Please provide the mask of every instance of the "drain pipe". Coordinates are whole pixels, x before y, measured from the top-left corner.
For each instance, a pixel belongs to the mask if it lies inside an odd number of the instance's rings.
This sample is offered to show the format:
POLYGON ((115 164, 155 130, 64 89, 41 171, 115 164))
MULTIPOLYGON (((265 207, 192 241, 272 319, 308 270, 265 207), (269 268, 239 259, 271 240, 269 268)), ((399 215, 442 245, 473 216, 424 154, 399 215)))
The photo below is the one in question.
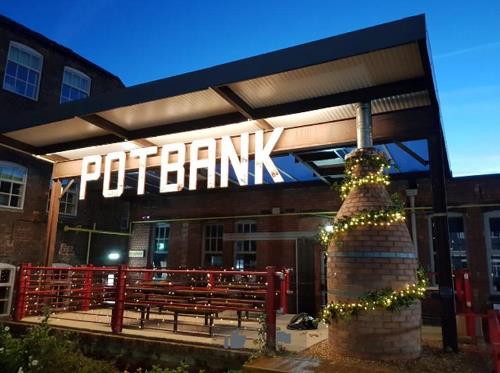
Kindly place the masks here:
POLYGON ((416 250, 418 250, 417 233, 416 215, 415 208, 415 198, 417 194, 417 189, 406 189, 406 195, 409 199, 410 200, 411 222, 412 239, 416 250))
POLYGON ((362 102, 358 103, 355 103, 356 117, 357 149, 365 148, 369 148, 373 147, 372 130, 371 102, 362 102))

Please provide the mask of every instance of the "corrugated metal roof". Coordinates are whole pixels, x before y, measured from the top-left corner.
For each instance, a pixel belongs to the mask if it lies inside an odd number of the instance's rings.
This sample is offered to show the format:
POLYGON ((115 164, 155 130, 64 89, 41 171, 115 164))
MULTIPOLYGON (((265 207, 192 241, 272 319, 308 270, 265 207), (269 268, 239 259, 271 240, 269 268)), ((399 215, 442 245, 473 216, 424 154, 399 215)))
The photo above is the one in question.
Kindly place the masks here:
POLYGON ((229 136, 238 135, 244 132, 254 132, 260 129, 256 124, 254 120, 244 122, 221 126, 199 130, 196 130, 178 133, 148 138, 147 140, 160 146, 167 144, 181 142, 187 143, 197 139, 216 138, 220 138, 223 136, 229 136))
POLYGON ((431 103, 429 95, 427 91, 418 92, 388 97, 380 99, 377 99, 372 102, 372 113, 375 114, 386 112, 401 110, 426 106, 430 105, 431 103))
POLYGON ((139 104, 97 113, 106 119, 116 124, 129 130, 134 130, 159 125, 213 116, 214 115, 234 112, 234 108, 214 92, 210 90, 206 90, 139 104))
POLYGON ((77 140, 83 138, 89 138, 107 134, 107 132, 89 123, 78 118, 73 118, 66 120, 47 124, 27 129, 20 130, 7 133, 7 136, 16 140, 24 142, 34 146, 43 146, 53 144, 55 139, 58 142, 67 142, 77 140))
POLYGON ((420 57, 417 42, 405 45, 334 61, 322 64, 232 84, 229 86, 252 107, 257 108, 322 96, 364 88, 424 76, 424 71, 420 57))
MULTIPOLYGON (((270 118, 265 120, 274 127, 291 127, 303 125, 322 123, 347 119, 355 117, 355 109, 353 104, 345 105, 322 109, 301 113, 270 118)), ((372 114, 378 114, 386 112, 402 110, 430 105, 430 99, 427 90, 415 93, 393 96, 382 99, 377 99, 372 102, 372 114)))

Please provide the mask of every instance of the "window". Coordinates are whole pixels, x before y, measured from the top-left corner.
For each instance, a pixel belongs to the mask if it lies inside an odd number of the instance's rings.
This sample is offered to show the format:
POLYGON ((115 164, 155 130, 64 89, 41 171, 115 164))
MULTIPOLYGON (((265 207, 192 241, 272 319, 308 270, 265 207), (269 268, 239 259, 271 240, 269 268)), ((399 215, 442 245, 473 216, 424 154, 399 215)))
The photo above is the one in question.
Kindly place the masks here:
POLYGON ((21 44, 14 42, 10 42, 8 56, 5 71, 3 87, 6 90, 18 94, 36 101, 38 99, 38 95, 43 59, 42 55, 30 48, 21 44))
POLYGON ((169 250, 169 245, 170 225, 165 223, 160 223, 155 225, 153 244, 153 264, 155 268, 167 267, 167 257, 169 250))
POLYGON ((204 266, 211 267, 221 267, 223 264, 223 259, 222 255, 223 251, 223 224, 209 224, 204 226, 204 245, 203 249, 204 253, 203 258, 204 262, 204 266))
POLYGON ((0 206, 17 209, 22 209, 24 204, 24 199, 27 177, 27 169, 14 163, 6 162, 0 162, 0 206))
MULTIPOLYGON (((467 248, 464 224, 464 218, 462 214, 450 212, 448 215, 449 236, 452 270, 459 269, 468 268, 467 248)), ((434 248, 434 236, 431 218, 429 218, 430 237, 431 257, 431 262, 432 272, 437 272, 437 254, 434 248)))
POLYGON ((60 103, 68 102, 85 98, 89 96, 91 80, 88 76, 81 72, 75 69, 65 66, 63 74, 63 79, 61 89, 60 103))
MULTIPOLYGON (((75 216, 77 215, 78 199, 78 183, 74 182, 64 195, 60 198, 60 207, 59 213, 63 215, 75 216)), ((68 184, 70 180, 66 179, 61 182, 64 189, 68 184)))
MULTIPOLYGON (((59 210, 59 215, 75 216, 77 215, 78 199, 78 183, 74 182, 71 186, 60 199, 59 210)), ((50 205, 51 192, 52 188, 51 189, 52 181, 49 184, 49 190, 46 209, 47 213, 49 211, 50 205)), ((62 187, 64 190, 69 183, 71 179, 62 179, 61 182, 62 187)))
POLYGON ((485 236, 488 255, 488 264, 490 268, 490 285, 492 293, 500 293, 500 211, 494 211, 485 214, 485 236))
MULTIPOLYGON (((239 270, 252 269, 256 268, 256 247, 257 241, 248 239, 244 240, 235 241, 235 263, 234 267, 239 270)), ((236 223, 236 233, 256 233, 256 223, 252 221, 242 221, 236 223)))

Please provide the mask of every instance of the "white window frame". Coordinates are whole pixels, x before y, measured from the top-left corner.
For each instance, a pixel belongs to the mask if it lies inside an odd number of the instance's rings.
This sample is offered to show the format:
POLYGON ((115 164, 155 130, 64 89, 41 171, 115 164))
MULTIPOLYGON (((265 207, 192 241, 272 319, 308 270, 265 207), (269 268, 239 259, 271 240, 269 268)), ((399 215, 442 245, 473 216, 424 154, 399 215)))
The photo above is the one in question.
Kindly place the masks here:
POLYGON ((34 101, 38 101, 39 91, 41 83, 42 74, 44 59, 42 54, 30 47, 20 43, 14 41, 10 41, 5 65, 4 74, 3 84, 2 88, 7 91, 29 99, 34 101), (39 75, 38 81, 36 86, 36 90, 35 97, 31 97, 24 94, 19 94, 14 88, 14 90, 7 88, 5 84, 7 75, 7 65, 10 60, 10 55, 12 46, 13 46, 39 58, 40 58, 40 70, 36 70, 30 66, 25 65, 13 60, 11 61, 28 69, 32 70, 38 73, 39 75))
MULTIPOLYGON (((20 195, 21 201, 20 206, 10 206, 0 205, 0 209, 4 209, 22 211, 24 208, 26 190, 27 186, 28 176, 28 169, 25 167, 16 163, 5 161, 0 161, 0 166, 2 166, 18 168, 22 169, 24 172, 24 176, 22 186, 22 191, 20 195)), ((6 181, 11 182, 11 181, 6 180, 6 181)), ((10 201, 10 196, 9 199, 10 201)))
MULTIPOLYGON (((234 242, 234 252, 233 261, 235 269, 236 267, 236 259, 238 254, 245 255, 255 255, 256 260, 257 258, 257 240, 253 240, 249 239, 251 240, 238 240, 234 242), (244 242, 247 241, 252 241, 256 242, 255 247, 255 251, 239 251, 238 248, 238 242, 244 242)), ((254 220, 240 220, 235 222, 235 233, 238 233, 238 228, 237 230, 238 225, 245 224, 252 224, 256 226, 257 229, 257 222, 254 220)), ((251 233, 253 232, 249 232, 247 233, 251 233)), ((245 270, 247 269, 242 269, 245 270)))
POLYGON ((61 198, 60 203, 60 215, 67 216, 77 216, 78 212, 78 203, 79 199, 78 196, 79 190, 79 186, 77 182, 74 182, 73 184, 61 198), (75 196, 74 211, 70 213, 64 212, 61 209, 61 205, 64 198, 64 202, 67 206, 67 199, 69 194, 73 194, 75 196))
MULTIPOLYGON (((59 211, 59 215, 63 216, 72 217, 76 217, 78 214, 78 208, 79 200, 78 196, 79 190, 79 185, 80 184, 75 181, 71 187, 61 198, 66 200, 67 198, 68 193, 72 193, 76 194, 77 197, 75 205, 75 209, 74 214, 72 213, 69 214, 61 211, 61 201, 60 199, 59 211), (73 193, 71 190, 72 188, 74 191, 73 193)), ((49 213, 50 203, 52 181, 50 181, 49 184, 49 190, 47 196, 46 212, 49 213)), ((68 178, 62 181, 62 185, 63 189, 67 185, 66 181, 69 182, 68 178)))
MULTIPOLYGON (((430 256, 431 272, 437 272, 436 264, 434 258, 434 247, 432 225, 432 214, 428 218, 428 236, 429 244, 430 256)), ((464 230, 466 245, 466 254, 467 262, 470 266, 470 261, 469 254, 467 238, 467 228, 465 222, 465 214, 458 212, 447 212, 447 218, 460 217, 463 219, 464 226, 464 230)), ((432 285, 436 285, 436 276, 433 276, 431 281, 432 285)), ((450 248, 450 255, 451 253, 451 246, 450 248)))
POLYGON ((487 257, 487 261, 489 282, 489 286, 491 294, 500 294, 500 291, 495 290, 493 283, 493 277, 491 272, 492 256, 492 251, 490 236, 490 230, 489 219, 493 217, 500 218, 500 210, 495 210, 493 211, 485 212, 483 216, 484 216, 484 235, 486 247, 487 257))
MULTIPOLYGON (((217 226, 217 227, 221 226, 222 228, 222 236, 224 233, 224 224, 215 222, 210 222, 203 225, 203 233, 202 235, 203 239, 202 262, 201 264, 203 268, 206 264, 205 258, 207 254, 210 255, 220 255, 222 259, 223 257, 223 248, 224 244, 222 242, 222 246, 220 249, 220 251, 207 249, 206 244, 207 239, 218 239, 218 236, 212 237, 214 236, 207 237, 206 228, 208 227, 217 226)), ((223 266, 223 264, 220 265, 223 266)))
POLYGON ((67 85, 72 88, 84 93, 89 97, 90 95, 92 81, 91 77, 84 73, 76 69, 69 66, 64 66, 62 78, 61 82, 60 95, 60 103, 70 102, 74 100, 64 101, 62 101, 63 95, 63 87, 65 84, 67 85), (66 83, 65 83, 64 78, 65 72, 67 71, 88 80, 89 84, 88 85, 88 91, 83 91, 80 87, 76 87, 70 84, 66 83))
POLYGON ((156 254, 168 254, 170 248, 169 246, 168 251, 161 251, 157 250, 157 242, 159 241, 166 240, 169 244, 170 242, 170 231, 171 227, 169 223, 158 223, 154 225, 153 244, 153 253, 156 254), (167 229, 168 227, 168 235, 161 237, 163 238, 158 238, 156 235, 156 229, 158 228, 163 228, 167 229))

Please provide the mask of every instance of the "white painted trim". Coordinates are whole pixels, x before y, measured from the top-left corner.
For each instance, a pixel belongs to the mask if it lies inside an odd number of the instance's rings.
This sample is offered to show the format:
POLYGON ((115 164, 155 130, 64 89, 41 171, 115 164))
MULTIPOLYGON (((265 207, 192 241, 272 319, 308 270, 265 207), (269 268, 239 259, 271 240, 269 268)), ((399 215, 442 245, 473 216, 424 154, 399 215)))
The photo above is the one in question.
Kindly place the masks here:
POLYGON ((295 240, 298 238, 309 237, 313 237, 318 233, 315 231, 290 231, 286 232, 264 232, 242 233, 223 233, 223 241, 240 241, 249 240, 258 241, 281 240, 295 240))
POLYGON ((83 92, 87 94, 87 97, 90 96, 91 87, 92 83, 92 78, 86 74, 76 69, 69 66, 64 66, 61 83, 60 90, 60 101, 58 102, 62 103, 62 89, 64 84, 66 84, 71 87, 79 91, 83 92), (87 91, 83 91, 80 87, 76 87, 70 84, 65 83, 64 80, 64 74, 67 70, 68 71, 83 78, 88 80, 89 83, 87 91))
POLYGON ((41 53, 30 47, 21 43, 10 40, 9 44, 9 48, 8 48, 6 61, 4 69, 4 77, 3 81, 2 88, 7 91, 18 95, 34 101, 38 101, 40 86, 41 86, 42 74, 44 61, 44 57, 41 53), (16 61, 11 61, 17 64, 39 73, 39 77, 36 89, 36 94, 34 98, 27 96, 23 94, 19 94, 18 92, 5 88, 5 83, 7 72, 7 64, 9 60, 11 46, 14 46, 18 48, 27 52, 28 53, 40 58, 41 62, 40 68, 38 71, 30 66, 25 65, 16 61))
POLYGON ((3 209, 14 211, 23 211, 24 207, 26 191, 28 183, 28 168, 22 165, 15 163, 7 161, 1 161, 0 159, 0 166, 4 165, 7 167, 19 168, 24 170, 25 172, 23 180, 23 184, 21 198, 21 205, 18 207, 0 205, 0 208, 3 209))
POLYGON ((490 236, 489 218, 496 217, 500 218, 500 210, 497 210, 484 213, 484 238, 486 247, 487 257, 487 264, 488 268, 487 268, 489 276, 489 286, 491 294, 500 294, 500 291, 496 291, 494 288, 492 279, 493 279, 491 268, 491 256, 492 252, 490 236))

